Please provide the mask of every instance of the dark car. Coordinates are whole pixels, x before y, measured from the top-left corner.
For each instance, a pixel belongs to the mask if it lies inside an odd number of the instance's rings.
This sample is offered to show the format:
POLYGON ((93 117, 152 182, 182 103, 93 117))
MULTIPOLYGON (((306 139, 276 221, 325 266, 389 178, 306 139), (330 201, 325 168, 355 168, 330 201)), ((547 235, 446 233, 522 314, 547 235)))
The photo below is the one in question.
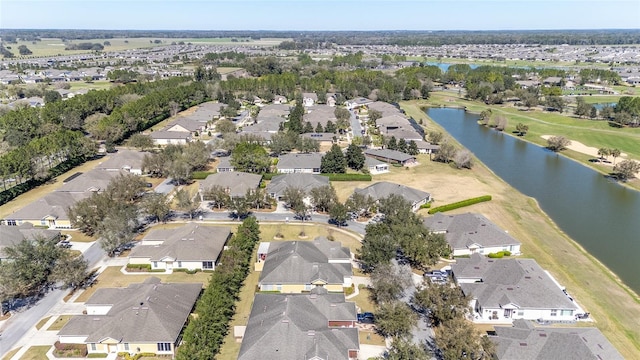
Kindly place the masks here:
POLYGON ((357 316, 357 321, 361 323, 374 323, 375 319, 374 314, 369 312, 364 312, 366 313, 358 313, 357 316))

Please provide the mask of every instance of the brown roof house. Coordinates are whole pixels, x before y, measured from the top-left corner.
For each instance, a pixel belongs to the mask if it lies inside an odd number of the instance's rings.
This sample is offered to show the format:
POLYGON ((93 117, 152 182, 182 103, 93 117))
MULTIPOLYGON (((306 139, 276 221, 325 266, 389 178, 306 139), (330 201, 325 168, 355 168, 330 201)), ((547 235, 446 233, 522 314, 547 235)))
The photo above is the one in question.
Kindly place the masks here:
POLYGON ((86 315, 74 316, 58 333, 60 344, 85 344, 89 354, 106 354, 124 352, 131 354, 148 353, 173 357, 180 340, 180 335, 202 289, 202 283, 161 283, 157 277, 150 277, 142 283, 132 284, 125 288, 100 288, 85 303, 86 315))

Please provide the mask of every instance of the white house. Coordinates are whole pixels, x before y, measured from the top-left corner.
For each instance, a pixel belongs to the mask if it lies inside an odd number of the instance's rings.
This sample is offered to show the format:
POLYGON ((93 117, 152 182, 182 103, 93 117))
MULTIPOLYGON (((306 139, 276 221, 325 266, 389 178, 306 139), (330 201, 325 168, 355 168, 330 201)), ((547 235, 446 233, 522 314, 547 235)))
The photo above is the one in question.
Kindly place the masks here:
POLYGON ((284 154, 279 157, 277 168, 277 173, 301 173, 320 174, 321 162, 323 154, 319 153, 291 153, 287 154, 284 154))

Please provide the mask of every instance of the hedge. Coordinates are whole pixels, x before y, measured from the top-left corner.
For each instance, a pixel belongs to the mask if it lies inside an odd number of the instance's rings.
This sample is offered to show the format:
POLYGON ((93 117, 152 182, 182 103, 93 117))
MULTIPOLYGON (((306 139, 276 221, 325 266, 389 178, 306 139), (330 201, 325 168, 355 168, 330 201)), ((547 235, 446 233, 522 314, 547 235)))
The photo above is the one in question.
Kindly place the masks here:
POLYGON ((501 258, 505 256, 510 256, 512 252, 505 250, 504 251, 500 251, 496 253, 489 253, 487 256, 490 258, 501 258))
POLYGON ((469 199, 461 201, 432 208, 428 212, 428 214, 434 214, 438 212, 443 212, 460 208, 472 205, 478 203, 489 201, 492 199, 491 195, 485 195, 478 197, 469 199))
POLYGON ((126 268, 129 269, 144 269, 151 270, 151 264, 127 264, 126 268))
POLYGON ((431 208, 431 203, 429 202, 426 203, 420 206, 420 209, 427 209, 431 208))
POLYGON ((91 353, 86 355, 87 358, 105 358, 109 355, 105 353, 91 353))
POLYGON ((192 179, 195 180, 203 180, 207 178, 210 174, 213 174, 213 172, 203 171, 194 171, 191 176, 192 179))
POLYGON ((330 182, 331 181, 371 181, 373 177, 369 174, 365 174, 343 173, 328 173, 326 174, 320 174, 320 175, 329 177, 330 182))

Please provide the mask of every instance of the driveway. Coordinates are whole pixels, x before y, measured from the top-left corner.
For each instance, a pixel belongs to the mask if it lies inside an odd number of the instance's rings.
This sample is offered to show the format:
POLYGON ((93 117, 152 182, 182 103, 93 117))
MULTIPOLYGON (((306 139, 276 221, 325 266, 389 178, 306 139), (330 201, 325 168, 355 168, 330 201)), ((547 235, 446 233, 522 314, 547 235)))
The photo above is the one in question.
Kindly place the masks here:
POLYGON ((350 121, 352 132, 354 138, 357 136, 363 136, 362 132, 362 128, 359 120, 357 119, 356 118, 355 113, 352 109, 350 112, 351 116, 350 117, 350 121))
POLYGON ((172 180, 170 177, 165 180, 156 187, 155 190, 156 193, 167 194, 171 192, 174 188, 175 187, 172 183, 171 184, 172 180))

